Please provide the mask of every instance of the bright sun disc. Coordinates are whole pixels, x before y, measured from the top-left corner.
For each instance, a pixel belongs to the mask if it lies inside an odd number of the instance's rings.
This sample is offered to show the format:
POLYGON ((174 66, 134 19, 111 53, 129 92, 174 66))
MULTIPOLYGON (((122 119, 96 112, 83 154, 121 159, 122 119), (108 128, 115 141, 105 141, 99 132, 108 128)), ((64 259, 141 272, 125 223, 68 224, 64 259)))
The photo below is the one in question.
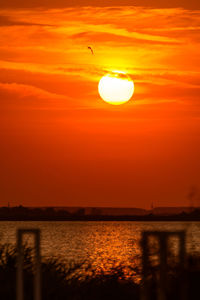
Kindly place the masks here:
POLYGON ((126 74, 121 72, 115 71, 116 72, 111 72, 104 76, 100 79, 98 87, 99 93, 102 99, 106 102, 115 105, 119 105, 124 103, 130 100, 134 92, 134 84, 130 77, 126 74))

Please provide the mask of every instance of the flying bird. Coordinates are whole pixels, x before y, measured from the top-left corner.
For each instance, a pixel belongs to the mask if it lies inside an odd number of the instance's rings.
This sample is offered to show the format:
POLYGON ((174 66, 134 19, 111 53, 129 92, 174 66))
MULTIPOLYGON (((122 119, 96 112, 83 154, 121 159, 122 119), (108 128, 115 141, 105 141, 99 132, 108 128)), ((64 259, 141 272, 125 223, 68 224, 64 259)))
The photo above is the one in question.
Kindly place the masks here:
POLYGON ((89 46, 88 47, 88 48, 91 52, 93 56, 94 54, 93 49, 89 46))

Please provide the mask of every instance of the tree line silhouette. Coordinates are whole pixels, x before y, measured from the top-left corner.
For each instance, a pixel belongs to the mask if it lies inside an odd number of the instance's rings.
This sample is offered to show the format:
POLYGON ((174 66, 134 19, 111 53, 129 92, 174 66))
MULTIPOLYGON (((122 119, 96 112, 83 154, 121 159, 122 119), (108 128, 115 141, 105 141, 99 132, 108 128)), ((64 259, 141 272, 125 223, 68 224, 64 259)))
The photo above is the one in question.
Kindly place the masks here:
POLYGON ((109 221, 155 221, 200 221, 200 208, 196 208, 188 212, 183 212, 176 214, 160 215, 154 214, 151 210, 145 215, 104 215, 99 208, 93 208, 90 214, 87 214, 85 208, 77 208, 75 211, 71 212, 64 208, 56 209, 53 207, 39 208, 35 208, 25 207, 21 205, 14 207, 0 207, 0 221, 12 220, 15 221, 19 220, 23 221, 30 220, 36 221, 49 220, 71 221, 75 220, 90 221, 102 220, 109 221))

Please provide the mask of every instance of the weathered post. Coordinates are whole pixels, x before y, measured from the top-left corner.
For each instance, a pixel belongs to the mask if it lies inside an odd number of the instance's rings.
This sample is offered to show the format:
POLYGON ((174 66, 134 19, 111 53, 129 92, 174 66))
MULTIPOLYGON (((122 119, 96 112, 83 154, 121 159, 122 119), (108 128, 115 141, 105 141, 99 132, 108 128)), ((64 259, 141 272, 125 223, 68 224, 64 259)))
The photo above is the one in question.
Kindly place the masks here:
POLYGON ((23 247, 23 235, 25 234, 29 234, 34 235, 34 239, 35 259, 35 264, 34 285, 34 300, 41 300, 41 266, 40 245, 40 230, 38 229, 18 229, 17 232, 17 276, 16 280, 17 284, 16 288, 17 294, 16 300, 25 300, 24 298, 23 285, 23 262, 24 258, 23 247))
MULTIPOLYGON (((142 234, 141 244, 142 250, 142 281, 141 300, 148 300, 149 298, 148 276, 148 270, 150 265, 149 258, 149 252, 148 241, 150 237, 156 237, 159 243, 159 256, 160 260, 159 269, 159 276, 157 294, 157 300, 167 300, 166 293, 167 271, 168 265, 167 267, 168 249, 168 241, 169 237, 173 236, 178 237, 179 241, 179 265, 184 273, 185 257, 185 238, 186 236, 185 231, 177 231, 173 232, 165 231, 144 231, 142 234)), ((180 291, 182 299, 186 299, 185 285, 183 284, 180 291)))

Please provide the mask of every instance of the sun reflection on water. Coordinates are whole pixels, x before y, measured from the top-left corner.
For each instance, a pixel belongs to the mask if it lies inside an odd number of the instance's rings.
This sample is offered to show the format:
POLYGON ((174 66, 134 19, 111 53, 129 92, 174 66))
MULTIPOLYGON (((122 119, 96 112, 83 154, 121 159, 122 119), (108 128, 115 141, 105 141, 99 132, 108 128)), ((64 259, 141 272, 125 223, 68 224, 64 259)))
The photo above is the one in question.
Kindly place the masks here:
MULTIPOLYGON (((92 270, 97 274, 103 271, 108 274, 114 272, 122 266, 125 276, 130 277, 137 281, 140 280, 141 260, 141 251, 140 244, 141 232, 144 230, 157 230, 162 226, 162 230, 188 230, 187 233, 186 247, 188 252, 200 252, 200 223, 191 223, 190 226, 180 222, 162 222, 162 224, 158 222, 1 222, 0 233, 1 239, 1 243, 9 243, 14 244, 16 241, 16 228, 41 228, 41 251, 43 258, 53 257, 67 264, 72 261, 79 263, 85 262, 85 265, 91 265, 92 270)), ((168 242, 171 244, 172 254, 175 258, 178 249, 177 241, 172 239, 168 242)), ((152 259, 158 260, 155 245, 151 248, 156 252, 152 254, 152 259)), ((31 244, 31 237, 26 237, 27 244, 31 244)), ((85 272, 83 267, 82 271, 85 272)))

